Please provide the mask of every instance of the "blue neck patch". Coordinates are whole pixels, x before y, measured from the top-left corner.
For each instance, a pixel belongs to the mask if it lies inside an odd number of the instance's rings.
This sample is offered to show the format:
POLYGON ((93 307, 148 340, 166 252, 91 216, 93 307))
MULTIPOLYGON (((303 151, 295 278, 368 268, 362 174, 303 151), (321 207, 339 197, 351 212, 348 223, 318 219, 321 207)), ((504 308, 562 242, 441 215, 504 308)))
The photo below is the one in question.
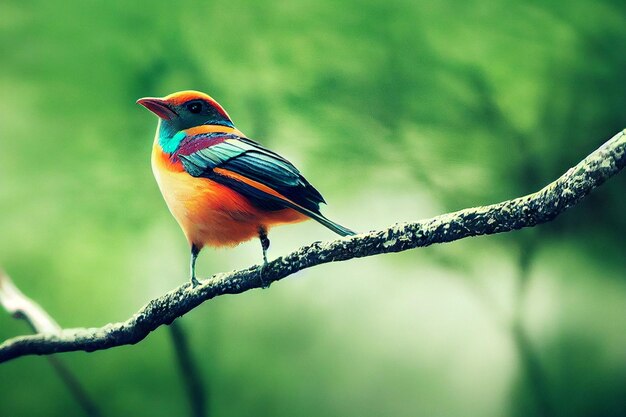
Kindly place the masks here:
POLYGON ((161 120, 160 122, 158 134, 158 142, 163 151, 169 154, 175 153, 179 148, 181 143, 186 136, 184 130, 194 126, 209 125, 216 125, 234 128, 233 123, 219 114, 219 117, 214 117, 205 122, 207 115, 200 115, 195 119, 185 118, 187 119, 178 118, 175 120, 161 120))
POLYGON ((163 122, 159 128, 158 141, 160 146, 165 153, 172 154, 178 149, 182 140, 186 137, 186 133, 183 130, 176 132, 174 127, 170 123, 163 122))

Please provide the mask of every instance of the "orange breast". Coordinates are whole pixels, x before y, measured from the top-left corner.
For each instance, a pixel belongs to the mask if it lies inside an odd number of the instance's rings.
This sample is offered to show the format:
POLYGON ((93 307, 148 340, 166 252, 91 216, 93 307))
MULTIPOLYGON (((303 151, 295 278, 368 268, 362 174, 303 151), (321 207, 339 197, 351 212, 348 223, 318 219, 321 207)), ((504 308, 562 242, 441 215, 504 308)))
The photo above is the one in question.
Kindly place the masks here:
POLYGON ((157 182, 170 211, 181 227, 189 242, 201 247, 205 245, 212 246, 232 246, 257 236, 260 226, 267 228, 277 224, 303 221, 309 218, 294 210, 264 211, 255 207, 242 195, 225 186, 205 178, 196 178, 185 172, 180 162, 172 163, 167 154, 163 153, 156 142, 152 152, 152 169, 157 182))

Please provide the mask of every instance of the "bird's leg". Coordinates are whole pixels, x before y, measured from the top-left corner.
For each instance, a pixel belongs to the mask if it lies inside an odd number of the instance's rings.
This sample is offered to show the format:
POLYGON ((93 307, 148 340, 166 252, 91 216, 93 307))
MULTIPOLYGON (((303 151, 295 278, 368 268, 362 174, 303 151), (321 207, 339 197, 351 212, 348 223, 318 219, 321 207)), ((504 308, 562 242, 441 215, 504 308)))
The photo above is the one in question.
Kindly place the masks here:
POLYGON ((262 288, 268 288, 269 284, 266 283, 263 278, 263 273, 266 266, 268 262, 267 257, 267 251, 270 245, 270 241, 268 237, 266 228, 260 225, 258 231, 263 253, 263 265, 261 268, 260 277, 262 288))
POLYGON ((200 282, 196 279, 195 272, 195 266, 198 255, 201 249, 194 244, 192 244, 191 249, 190 272, 191 270, 191 281, 192 287, 196 287, 199 283, 200 282))
POLYGON ((267 249, 268 251, 270 245, 270 241, 267 234, 267 230, 262 226, 260 226, 258 231, 259 233, 259 238, 261 243, 263 254, 264 265, 268 264, 267 257, 267 249))

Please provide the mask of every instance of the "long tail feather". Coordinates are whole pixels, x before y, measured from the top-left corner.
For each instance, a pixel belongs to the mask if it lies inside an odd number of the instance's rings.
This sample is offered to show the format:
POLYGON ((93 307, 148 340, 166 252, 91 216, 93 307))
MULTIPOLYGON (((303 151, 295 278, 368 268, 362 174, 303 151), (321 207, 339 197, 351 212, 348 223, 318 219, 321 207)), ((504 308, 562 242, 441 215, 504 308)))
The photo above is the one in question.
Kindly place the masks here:
POLYGON ((356 234, 355 232, 328 219, 322 215, 316 213, 312 213, 313 215, 307 213, 310 217, 317 221, 321 224, 325 226, 329 229, 338 234, 342 236, 351 236, 356 234))
POLYGON ((351 230, 332 221, 324 216, 320 213, 309 210, 301 206, 292 203, 291 201, 283 201, 286 205, 310 217, 334 232, 342 236, 351 236, 357 234, 351 230))
POLYGON ((250 184, 244 182, 230 177, 213 172, 209 175, 205 176, 229 187, 247 197, 260 204, 267 206, 268 202, 279 203, 278 209, 281 206, 291 208, 315 220, 334 232, 342 236, 348 236, 355 235, 355 232, 328 219, 317 211, 314 211, 300 205, 283 196, 271 194, 250 184))

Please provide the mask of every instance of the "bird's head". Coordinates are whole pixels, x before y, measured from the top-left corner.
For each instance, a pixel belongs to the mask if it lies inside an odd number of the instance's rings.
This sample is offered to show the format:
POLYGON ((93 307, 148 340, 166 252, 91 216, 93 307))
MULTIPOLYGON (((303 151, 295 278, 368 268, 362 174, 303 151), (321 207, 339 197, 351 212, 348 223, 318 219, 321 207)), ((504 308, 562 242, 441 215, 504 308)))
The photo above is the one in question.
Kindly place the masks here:
POLYGON ((197 91, 182 91, 174 93, 162 98, 147 97, 137 100, 137 103, 145 107, 158 116, 161 120, 161 126, 170 132, 175 133, 182 130, 202 125, 220 125, 233 127, 233 124, 227 112, 223 109, 221 105, 208 95, 197 91))

